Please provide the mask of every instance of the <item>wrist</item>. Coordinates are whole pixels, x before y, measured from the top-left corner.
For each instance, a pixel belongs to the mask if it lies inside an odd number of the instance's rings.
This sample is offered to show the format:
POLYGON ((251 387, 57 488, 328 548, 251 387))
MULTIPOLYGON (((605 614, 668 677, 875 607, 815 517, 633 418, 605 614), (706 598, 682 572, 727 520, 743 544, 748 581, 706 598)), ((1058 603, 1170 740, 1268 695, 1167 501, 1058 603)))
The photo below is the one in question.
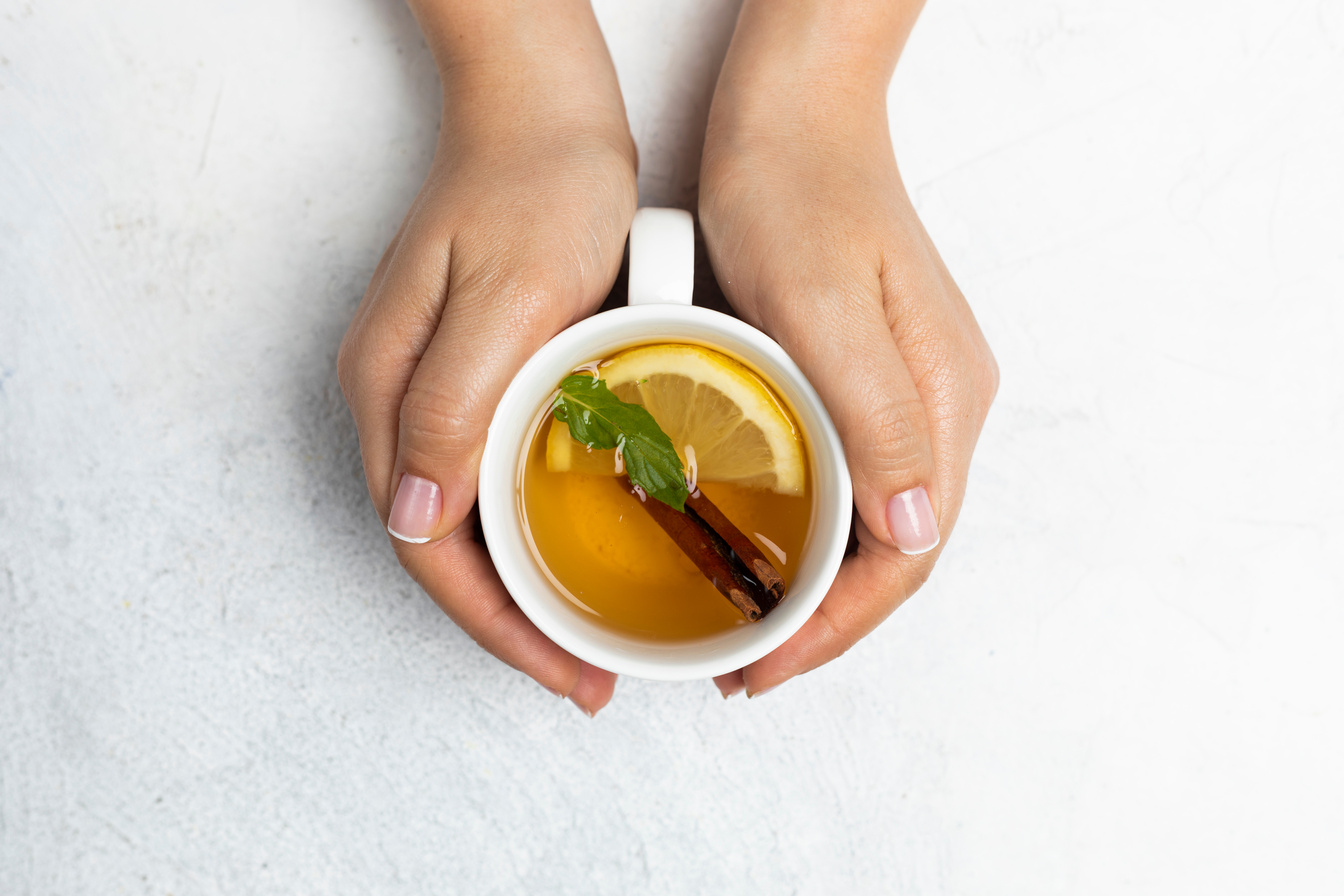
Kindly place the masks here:
POLYGON ((471 67, 496 62, 513 56, 562 52, 572 46, 587 47, 594 36, 601 44, 601 36, 588 0, 512 0, 506 3, 484 3, 477 0, 407 0, 441 73, 462 66, 471 67))
POLYGON ((541 131, 602 135, 622 150, 631 141, 622 98, 611 59, 588 0, 515 0, 509 3, 481 3, 474 0, 409 0, 438 68, 443 90, 445 131, 469 139, 474 135, 506 137, 541 131))
POLYGON ((881 117, 885 127, 886 92, 900 54, 924 0, 745 0, 718 82, 712 115, 730 115, 735 121, 758 119, 768 128, 770 118, 804 116, 822 122, 861 121, 881 117))
POLYGON ((828 57, 833 71, 852 80, 866 78, 888 79, 924 4, 924 0, 744 0, 733 38, 734 45, 750 46, 766 55, 771 47, 777 56, 795 58, 807 65, 815 62, 817 56, 828 57))

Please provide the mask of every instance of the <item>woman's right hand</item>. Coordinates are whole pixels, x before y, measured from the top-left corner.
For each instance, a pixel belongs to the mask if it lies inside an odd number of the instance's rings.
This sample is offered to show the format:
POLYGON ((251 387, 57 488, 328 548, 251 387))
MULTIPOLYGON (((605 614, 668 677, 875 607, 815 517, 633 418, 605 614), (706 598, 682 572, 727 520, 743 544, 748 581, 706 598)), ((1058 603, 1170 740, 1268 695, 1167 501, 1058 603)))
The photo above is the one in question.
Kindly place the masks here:
POLYGON ((479 464, 489 422, 503 392, 523 363, 553 335, 596 310, 614 283, 637 200, 636 156, 610 57, 587 3, 546 3, 544 13, 527 2, 507 5, 413 1, 412 5, 441 68, 445 114, 430 174, 376 270, 341 346, 337 373, 356 422, 369 493, 403 566, 448 615, 485 649, 592 715, 609 701, 616 676, 579 661, 545 637, 516 607, 473 531, 479 464))

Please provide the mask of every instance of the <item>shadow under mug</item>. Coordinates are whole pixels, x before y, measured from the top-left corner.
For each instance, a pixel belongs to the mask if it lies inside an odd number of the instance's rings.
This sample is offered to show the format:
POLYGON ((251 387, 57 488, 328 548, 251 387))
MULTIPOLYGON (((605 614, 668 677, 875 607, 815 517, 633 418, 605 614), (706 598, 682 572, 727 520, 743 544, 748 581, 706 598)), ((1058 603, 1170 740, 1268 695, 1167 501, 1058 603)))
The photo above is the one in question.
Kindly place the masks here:
POLYGON ((523 366, 504 394, 491 422, 479 472, 479 515, 492 559, 511 597, 547 637, 578 658, 615 673, 656 680, 685 680, 713 677, 739 669, 769 653, 798 631, 820 604, 836 575, 851 531, 852 489, 839 436, 817 393, 781 347, 762 332, 733 317, 690 304, 694 264, 693 224, 690 214, 682 210, 647 208, 637 211, 630 232, 630 306, 606 311, 573 325, 550 340, 523 366), (530 546, 520 509, 519 481, 532 424, 541 408, 552 401, 560 381, 580 365, 631 346, 658 342, 702 344, 738 359, 764 376, 789 407, 807 442, 811 499, 809 530, 796 574, 782 603, 760 621, 694 640, 657 641, 621 632, 582 610, 558 591, 544 573, 530 546))

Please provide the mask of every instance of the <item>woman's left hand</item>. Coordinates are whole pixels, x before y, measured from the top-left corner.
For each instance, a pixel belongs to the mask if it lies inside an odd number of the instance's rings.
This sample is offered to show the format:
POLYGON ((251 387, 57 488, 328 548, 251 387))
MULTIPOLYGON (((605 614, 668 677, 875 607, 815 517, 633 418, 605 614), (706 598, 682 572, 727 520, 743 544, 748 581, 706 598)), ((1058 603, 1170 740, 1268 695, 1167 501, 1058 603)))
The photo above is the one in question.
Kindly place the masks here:
MULTIPOLYGON (((745 669, 716 680, 726 695, 741 689, 756 694, 834 659, 871 631, 926 580, 957 518, 976 441, 997 388, 998 368, 972 313, 917 217, 897 170, 885 110, 885 78, 872 78, 851 90, 827 89, 823 77, 809 73, 807 46, 793 45, 787 59, 777 57, 779 42, 754 40, 735 37, 716 92, 707 135, 700 186, 700 220, 717 278, 737 313, 775 338, 798 363, 819 392, 842 437, 854 486, 859 552, 847 560, 815 616, 787 643, 745 669)), ((757 13, 749 2, 738 35, 757 13)), ((780 28, 776 15, 760 27, 780 28)))

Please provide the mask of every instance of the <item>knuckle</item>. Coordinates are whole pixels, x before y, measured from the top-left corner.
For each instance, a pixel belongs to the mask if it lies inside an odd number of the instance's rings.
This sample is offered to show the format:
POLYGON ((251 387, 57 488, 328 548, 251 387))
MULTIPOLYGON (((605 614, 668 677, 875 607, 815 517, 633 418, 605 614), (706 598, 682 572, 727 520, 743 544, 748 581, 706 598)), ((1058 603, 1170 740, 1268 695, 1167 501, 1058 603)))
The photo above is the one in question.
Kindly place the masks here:
POLYGON ((402 448, 430 461, 453 461, 471 452, 475 447, 480 435, 474 408, 464 400, 455 400, 433 392, 413 387, 402 401, 399 418, 402 448))
POLYGON ((961 343, 928 353, 925 360, 926 366, 920 373, 919 386, 931 395, 934 407, 942 414, 949 414, 957 418, 975 418, 983 422, 997 393, 999 382, 998 366, 987 345, 981 341, 973 344, 961 343))
POLYGON ((987 413, 989 407, 997 396, 1000 385, 1000 371, 997 361, 989 347, 985 345, 978 359, 976 369, 977 391, 982 401, 982 411, 987 413))
POLYGON ((359 350, 357 338, 352 330, 346 333, 338 350, 336 362, 337 379, 343 394, 349 402, 354 400, 364 376, 364 365, 362 361, 362 354, 359 350))
POLYGON ((924 408, 917 398, 907 398, 898 400, 887 400, 876 404, 860 422, 869 450, 868 454, 876 466, 869 472, 879 476, 908 475, 921 467, 927 443, 927 428, 924 408))
POLYGON ((538 333, 551 334, 577 310, 576 296, 581 292, 575 277, 550 265, 535 265, 522 268, 493 271, 481 281, 480 286, 457 300, 471 303, 473 313, 486 315, 501 328, 500 338, 512 342, 535 339, 538 333))
POLYGON ((532 333, 547 331, 554 323, 561 310, 565 297, 574 293, 573 284, 565 282, 569 279, 549 266, 536 270, 529 271, 511 284, 501 297, 502 302, 507 309, 511 335, 521 336, 532 333))
POLYGON ((984 342, 980 341, 978 345, 973 346, 959 376, 961 381, 958 393, 961 397, 960 402, 966 412, 982 422, 986 418, 999 389, 1000 375, 997 363, 991 351, 984 342))
POLYGON ((934 565, 933 556, 928 554, 915 557, 901 555, 900 560, 885 565, 875 585, 875 590, 882 601, 887 613, 893 612, 923 586, 931 575, 934 565))

